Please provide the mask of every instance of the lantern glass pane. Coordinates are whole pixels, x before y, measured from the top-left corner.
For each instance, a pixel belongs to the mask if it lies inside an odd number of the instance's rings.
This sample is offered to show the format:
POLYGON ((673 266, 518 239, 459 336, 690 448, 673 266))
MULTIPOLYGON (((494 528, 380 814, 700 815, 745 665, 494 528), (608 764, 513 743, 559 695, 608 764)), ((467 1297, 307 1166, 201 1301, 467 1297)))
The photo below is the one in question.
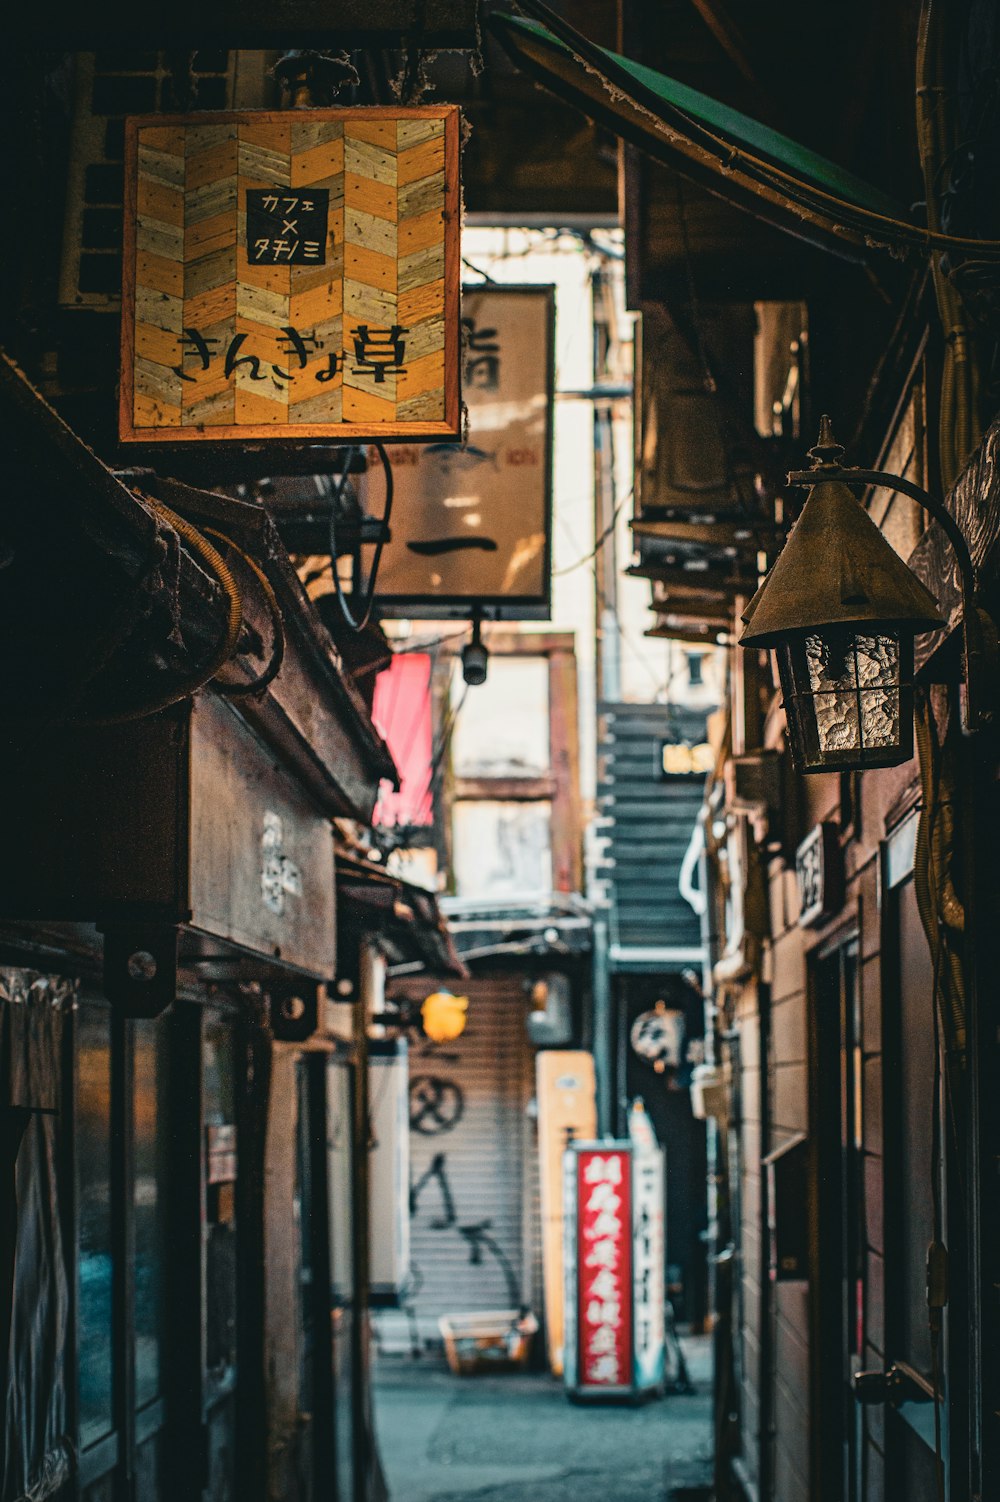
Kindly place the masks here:
POLYGON ((832 626, 796 636, 779 647, 778 656, 793 759, 800 771, 815 771, 895 765, 912 755, 912 643, 908 633, 869 627, 832 626))
POLYGON ((827 636, 811 633, 805 639, 810 691, 815 696, 819 750, 824 752, 893 746, 899 741, 899 705, 900 655, 898 634, 890 632, 854 632, 827 636))

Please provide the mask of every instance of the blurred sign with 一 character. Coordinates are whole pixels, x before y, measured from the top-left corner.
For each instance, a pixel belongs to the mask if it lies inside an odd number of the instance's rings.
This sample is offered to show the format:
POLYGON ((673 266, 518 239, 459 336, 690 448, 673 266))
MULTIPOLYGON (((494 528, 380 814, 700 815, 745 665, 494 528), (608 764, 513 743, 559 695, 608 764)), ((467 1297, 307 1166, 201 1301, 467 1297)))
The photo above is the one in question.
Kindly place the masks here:
POLYGON ((459 117, 456 105, 221 113, 129 118, 125 132, 125 198, 119 434, 129 443, 318 438, 326 441, 455 439, 460 433, 459 117))
POLYGON ((394 450, 395 503, 391 538, 382 556, 378 603, 383 614, 427 618, 467 617, 475 605, 499 619, 546 619, 549 615, 554 361, 555 289, 548 285, 520 286, 491 284, 462 290, 462 390, 469 414, 467 442, 457 444, 444 441, 394 450))

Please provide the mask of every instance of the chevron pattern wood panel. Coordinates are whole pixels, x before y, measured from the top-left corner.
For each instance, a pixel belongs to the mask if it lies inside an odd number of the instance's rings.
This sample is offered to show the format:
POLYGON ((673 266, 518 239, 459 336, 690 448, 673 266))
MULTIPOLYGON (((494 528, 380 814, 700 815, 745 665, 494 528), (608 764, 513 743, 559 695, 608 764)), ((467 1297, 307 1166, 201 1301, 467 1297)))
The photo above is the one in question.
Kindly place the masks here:
POLYGON ((131 442, 267 438, 356 441, 459 436, 459 124, 456 106, 397 109, 310 110, 134 119, 126 124, 126 200, 120 437, 131 442))

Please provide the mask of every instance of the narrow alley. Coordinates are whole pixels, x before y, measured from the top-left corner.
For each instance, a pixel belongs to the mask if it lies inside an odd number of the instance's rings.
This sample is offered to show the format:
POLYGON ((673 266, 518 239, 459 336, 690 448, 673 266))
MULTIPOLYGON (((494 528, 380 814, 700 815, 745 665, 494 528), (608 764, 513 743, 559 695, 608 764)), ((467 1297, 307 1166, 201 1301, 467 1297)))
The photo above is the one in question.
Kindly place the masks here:
POLYGON ((543 1374, 487 1376, 472 1380, 454 1376, 440 1363, 429 1372, 408 1356, 379 1357, 375 1369, 375 1397, 382 1461, 393 1502, 531 1502, 629 1502, 644 1495, 676 1502, 703 1502, 710 1496, 712 1471, 711 1362, 707 1336, 684 1340, 685 1357, 693 1391, 643 1405, 593 1408, 566 1403, 559 1385, 543 1374))
POLYGON ((1000 1502, 1000 991, 1000 250, 1000 0, 47 0, 5 13, 0 445, 0 1344, 5 1352, 0 1502, 1000 1502))

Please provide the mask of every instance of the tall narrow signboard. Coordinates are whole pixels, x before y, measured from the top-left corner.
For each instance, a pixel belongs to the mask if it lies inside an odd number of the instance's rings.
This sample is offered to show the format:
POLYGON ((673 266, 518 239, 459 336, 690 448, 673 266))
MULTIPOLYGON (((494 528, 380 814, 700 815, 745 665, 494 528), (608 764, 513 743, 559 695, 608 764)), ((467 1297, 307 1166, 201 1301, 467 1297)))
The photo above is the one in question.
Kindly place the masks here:
POLYGON ((564 1258, 566 1274, 564 1380, 568 1391, 576 1399, 640 1399, 664 1390, 664 1320, 663 1155, 650 1134, 649 1143, 634 1135, 630 1141, 606 1140, 572 1143, 564 1155, 564 1258))
POLYGON ((555 295, 553 286, 490 285, 464 288, 462 304, 463 354, 463 396, 468 408, 468 440, 461 445, 445 442, 394 450, 395 505, 391 537, 382 555, 378 603, 383 614, 424 618, 467 617, 473 607, 485 609, 490 619, 546 619, 549 615, 555 295))
POLYGON ((122 333, 119 434, 126 443, 285 439, 337 441, 456 439, 460 431, 459 358, 459 119, 456 105, 144 116, 126 120, 122 333))
POLYGON ((632 1241, 631 1144, 613 1141, 573 1144, 567 1152, 567 1336, 564 1374, 567 1387, 578 1398, 630 1397, 633 1393, 632 1292, 632 1241))
POLYGON ((536 1096, 538 1104, 538 1135, 546 1344, 549 1367, 556 1377, 563 1372, 565 1303, 562 1160, 567 1145, 574 1140, 592 1140, 597 1129, 595 1076, 593 1055, 586 1051, 543 1048, 536 1054, 536 1096))

